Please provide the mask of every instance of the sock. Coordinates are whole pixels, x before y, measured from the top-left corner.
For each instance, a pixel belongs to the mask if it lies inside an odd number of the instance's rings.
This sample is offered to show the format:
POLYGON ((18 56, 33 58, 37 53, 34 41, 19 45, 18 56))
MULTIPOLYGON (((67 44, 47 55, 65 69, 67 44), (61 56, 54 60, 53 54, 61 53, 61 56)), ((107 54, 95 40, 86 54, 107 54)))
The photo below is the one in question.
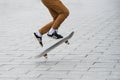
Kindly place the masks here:
POLYGON ((48 33, 48 34, 52 35, 56 30, 56 29, 51 28, 48 33))
POLYGON ((40 32, 36 32, 36 34, 40 37, 42 37, 42 34, 40 32))

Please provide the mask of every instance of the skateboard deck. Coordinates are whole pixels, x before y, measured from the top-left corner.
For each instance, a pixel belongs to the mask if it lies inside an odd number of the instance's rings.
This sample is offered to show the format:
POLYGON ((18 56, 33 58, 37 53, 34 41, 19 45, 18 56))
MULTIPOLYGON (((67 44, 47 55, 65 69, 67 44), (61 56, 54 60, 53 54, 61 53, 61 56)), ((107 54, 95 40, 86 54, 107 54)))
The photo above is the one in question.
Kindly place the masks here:
POLYGON ((43 56, 58 46, 65 42, 65 43, 69 44, 68 40, 73 36, 74 32, 75 31, 72 32, 67 36, 61 40, 54 44, 48 48, 46 49, 38 55, 34 57, 37 58, 38 58, 43 56))

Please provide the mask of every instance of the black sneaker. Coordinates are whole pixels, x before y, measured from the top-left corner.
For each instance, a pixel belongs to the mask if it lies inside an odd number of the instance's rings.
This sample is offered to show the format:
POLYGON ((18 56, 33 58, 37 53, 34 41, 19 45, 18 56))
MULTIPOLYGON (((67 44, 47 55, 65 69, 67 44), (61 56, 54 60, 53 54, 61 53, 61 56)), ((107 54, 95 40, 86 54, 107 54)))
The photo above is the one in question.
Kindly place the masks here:
POLYGON ((42 38, 43 37, 39 37, 35 32, 34 35, 42 47, 43 47, 42 38))
POLYGON ((48 34, 46 34, 50 37, 55 38, 53 39, 58 39, 63 38, 63 36, 59 34, 57 34, 56 30, 52 35, 48 34))

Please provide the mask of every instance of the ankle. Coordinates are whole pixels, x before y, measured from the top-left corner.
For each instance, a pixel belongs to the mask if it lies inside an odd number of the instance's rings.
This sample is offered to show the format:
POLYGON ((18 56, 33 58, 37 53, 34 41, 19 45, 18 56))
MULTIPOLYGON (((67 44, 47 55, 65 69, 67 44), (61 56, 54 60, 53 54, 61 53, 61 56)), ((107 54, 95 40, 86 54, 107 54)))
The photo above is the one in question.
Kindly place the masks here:
POLYGON ((39 32, 35 32, 38 37, 42 37, 42 34, 39 32))
POLYGON ((51 28, 48 33, 50 35, 51 35, 55 32, 57 32, 57 29, 51 28))

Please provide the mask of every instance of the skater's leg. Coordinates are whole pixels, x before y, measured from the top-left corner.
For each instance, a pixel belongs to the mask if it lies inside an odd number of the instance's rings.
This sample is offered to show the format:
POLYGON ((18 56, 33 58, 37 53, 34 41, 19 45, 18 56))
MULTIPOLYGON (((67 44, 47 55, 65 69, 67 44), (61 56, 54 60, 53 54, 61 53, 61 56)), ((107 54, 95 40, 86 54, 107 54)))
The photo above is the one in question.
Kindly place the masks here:
POLYGON ((58 29, 58 28, 62 22, 66 19, 69 14, 69 11, 65 6, 60 0, 42 0, 43 4, 47 7, 51 14, 54 20, 54 22, 52 26, 54 29, 58 29))
MULTIPOLYGON (((54 20, 58 17, 58 13, 48 6, 47 4, 51 4, 51 3, 49 3, 49 1, 48 0, 46 1, 46 0, 42 0, 43 4, 47 7, 52 17, 53 17, 53 21, 47 24, 43 27, 41 29, 39 29, 39 31, 42 35, 44 34, 47 32, 51 29, 52 25, 54 24, 54 20), (47 3, 46 3, 47 2, 47 3)), ((50 2, 51 2, 51 1, 50 2)))
POLYGON ((47 24, 43 27, 40 29, 39 28, 39 33, 42 35, 49 31, 53 24, 53 21, 47 24))
POLYGON ((53 25, 56 18, 57 18, 58 14, 54 11, 52 9, 48 8, 48 9, 50 13, 53 18, 53 21, 47 24, 43 27, 40 29, 39 30, 39 31, 42 35, 49 31, 53 25))
POLYGON ((55 5, 51 5, 51 9, 57 13, 58 15, 55 19, 54 17, 54 22, 52 26, 54 29, 58 29, 63 21, 66 19, 69 14, 69 11, 64 5, 61 1, 57 0, 55 3, 55 5))

